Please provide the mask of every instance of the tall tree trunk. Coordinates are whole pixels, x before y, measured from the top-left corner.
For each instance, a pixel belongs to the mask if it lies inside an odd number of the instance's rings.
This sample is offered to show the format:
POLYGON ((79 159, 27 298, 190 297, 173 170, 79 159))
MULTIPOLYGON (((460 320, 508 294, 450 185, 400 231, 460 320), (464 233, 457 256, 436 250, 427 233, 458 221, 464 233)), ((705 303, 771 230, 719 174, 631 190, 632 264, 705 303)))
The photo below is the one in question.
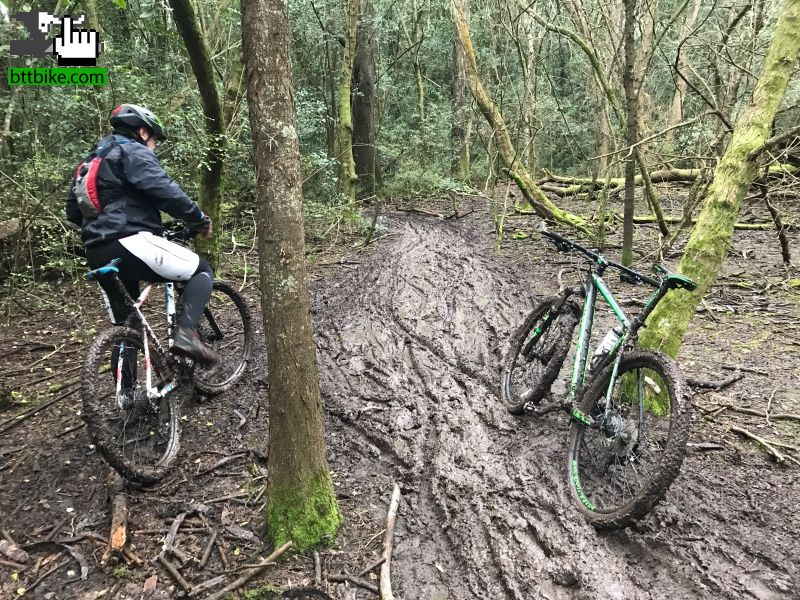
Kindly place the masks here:
POLYGON ((357 177, 353 152, 353 124, 351 106, 351 88, 356 50, 358 15, 360 0, 347 0, 347 15, 345 31, 345 41, 340 68, 340 76, 338 102, 338 115, 336 139, 336 149, 339 166, 339 183, 341 192, 347 197, 351 204, 356 204, 356 189, 357 177))
MULTIPOLYGON (((466 91, 466 61, 463 49, 459 41, 457 31, 453 31, 453 47, 452 51, 453 69, 451 85, 451 100, 452 112, 451 135, 451 177, 459 182, 468 179, 470 167, 469 147, 466 132, 469 108, 466 91)), ((469 22, 469 0, 464 0, 464 18, 469 22)))
POLYGON ((219 242, 220 238, 221 190, 226 142, 221 102, 208 47, 200 31, 193 7, 190 0, 170 0, 174 20, 186 47, 190 62, 199 90, 206 125, 206 149, 205 164, 200 171, 200 204, 203 210, 214 222, 217 227, 218 234, 206 240, 198 239, 197 248, 209 261, 213 266, 217 267, 220 251, 219 242))
MULTIPOLYGON (((678 55, 676 59, 676 63, 680 72, 685 72, 689 64, 683 44, 684 41, 692 30, 698 15, 702 0, 693 0, 692 8, 683 23, 678 37, 679 41, 678 55)), ((688 89, 688 83, 683 79, 678 77, 676 83, 676 88, 670 108, 668 124, 669 128, 679 123, 683 120, 683 105, 688 89)), ((668 148, 672 147, 676 130, 673 129, 667 132, 665 139, 668 148)))
POLYGON ((375 194, 376 170, 378 168, 376 138, 376 124, 375 119, 377 106, 376 85, 376 64, 378 53, 378 42, 374 25, 374 12, 372 0, 361 0, 362 4, 358 27, 355 61, 353 75, 353 155, 356 173, 363 193, 369 195, 375 194))
POLYGON ((291 539, 299 551, 330 540, 342 523, 325 454, 322 411, 314 340, 312 331, 304 252, 303 202, 290 53, 290 28, 287 3, 281 0, 242 0, 242 28, 248 98, 258 190, 260 275, 269 382, 269 452, 266 506, 267 529, 276 547, 291 539))
POLYGON ((636 153, 633 147, 638 142, 638 91, 636 87, 636 55, 634 45, 634 28, 636 17, 636 0, 625 0, 624 44, 625 62, 623 77, 623 84, 626 102, 626 143, 631 150, 628 154, 625 161, 625 183, 623 233, 622 264, 628 266, 632 264, 633 228, 633 218, 635 210, 635 187, 636 153))
POLYGON ((520 188, 527 201, 539 215, 566 223, 581 230, 590 235, 583 218, 558 208, 542 191, 537 185, 526 168, 522 159, 516 155, 504 118, 495 104, 486 92, 479 78, 476 59, 464 13, 463 0, 451 0, 451 11, 457 33, 465 54, 467 82, 470 90, 480 109, 493 131, 493 137, 496 141, 499 155, 510 175, 520 188))
POLYGON ((697 306, 718 275, 731 241, 735 221, 739 213, 743 199, 757 174, 756 155, 768 137, 778 107, 785 96, 787 85, 800 54, 800 0, 788 0, 776 26, 760 77, 749 103, 740 114, 728 146, 715 172, 714 179, 708 190, 701 213, 687 243, 677 271, 697 281, 698 287, 694 292, 672 291, 654 310, 641 337, 642 344, 660 349, 673 356, 677 354, 689 323, 697 306))

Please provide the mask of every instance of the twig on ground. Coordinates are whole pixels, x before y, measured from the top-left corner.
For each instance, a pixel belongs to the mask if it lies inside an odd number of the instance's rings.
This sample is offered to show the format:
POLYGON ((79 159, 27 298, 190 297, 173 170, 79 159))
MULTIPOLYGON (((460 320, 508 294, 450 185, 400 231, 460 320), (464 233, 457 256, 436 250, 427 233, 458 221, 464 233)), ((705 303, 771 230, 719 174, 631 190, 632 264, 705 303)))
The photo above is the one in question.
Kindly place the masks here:
POLYGON ((0 424, 0 434, 5 433, 14 428, 26 420, 39 412, 64 399, 78 391, 77 386, 61 395, 35 407, 34 407, 7 420, 0 424))
POLYGON ((163 554, 157 555, 157 559, 168 572, 179 586, 183 589, 186 594, 190 594, 192 591, 192 586, 183 577, 177 569, 163 554))
MULTIPOLYGON (((766 418, 768 413, 752 409, 726 404, 725 408, 735 412, 766 418)), ((769 414, 769 418, 775 420, 793 420, 800 421, 800 414, 780 413, 769 414)))
POLYGON ((321 584, 322 575, 320 555, 319 555, 318 551, 314 551, 314 571, 315 575, 314 580, 315 585, 318 586, 321 584))
POLYGON ((247 494, 243 492, 239 492, 237 493, 219 497, 209 500, 204 500, 202 504, 210 504, 222 502, 238 498, 244 498, 247 494))
POLYGON ((740 434, 753 440, 760 444, 764 448, 775 457, 778 462, 784 462, 785 456, 774 447, 771 443, 747 430, 736 426, 731 425, 730 430, 740 434))
POLYGON ((11 561, 8 561, 4 559, 0 559, 0 566, 3 566, 19 571, 27 568, 27 565, 11 561))
POLYGON ((725 446, 720 444, 712 443, 691 443, 691 442, 687 444, 687 448, 688 447, 698 451, 706 451, 721 450, 725 448, 725 446))
POLYGON ((357 586, 365 589, 371 591, 376 594, 380 593, 378 586, 371 582, 362 578, 346 574, 334 574, 327 577, 328 580, 335 583, 340 583, 349 582, 357 586))
POLYGON ((195 586, 192 591, 189 595, 191 597, 197 597, 206 591, 223 583, 227 580, 227 575, 220 575, 202 582, 195 586))
POLYGON ((386 560, 385 556, 381 556, 380 558, 362 570, 358 575, 359 577, 363 577, 374 570, 382 565, 386 560))
POLYGON ((394 600, 391 585, 390 569, 394 532, 401 493, 399 485, 395 484, 387 515, 386 526, 386 531, 384 539, 384 546, 383 557, 385 560, 381 566, 380 577, 380 586, 379 591, 381 600, 394 600))
POLYGON ((245 456, 249 453, 247 452, 240 452, 235 454, 227 456, 219 460, 211 466, 197 474, 196 477, 201 477, 227 464, 245 456))
POLYGON ((776 387, 771 394, 768 400, 767 406, 765 410, 765 418, 767 425, 771 425, 770 420, 770 412, 772 403, 777 391, 778 391, 778 387, 776 387))
POLYGON ((721 381, 704 380, 693 378, 687 378, 687 382, 691 387, 700 388, 704 388, 719 391, 728 387, 734 383, 742 379, 745 376, 740 372, 738 372, 729 378, 721 381))
POLYGON ((65 436, 84 427, 85 427, 86 423, 82 421, 82 422, 67 429, 55 435, 55 438, 60 438, 65 436))
POLYGON ((226 570, 229 569, 229 562, 220 538, 218 536, 215 543, 219 554, 221 562, 226 570))
POLYGON ((26 366, 22 367, 23 370, 28 370, 30 369, 54 355, 60 352, 67 344, 63 344, 51 352, 26 366))
POLYGON ((69 514, 64 517, 53 527, 44 540, 46 542, 51 542, 55 536, 69 519, 72 517, 69 514))
POLYGON ((39 586, 46 578, 57 570, 65 566, 69 561, 69 559, 64 559, 66 560, 61 561, 43 574, 29 586, 25 590, 26 595, 29 594, 39 586))
POLYGON ((739 371, 753 373, 766 376, 771 375, 766 371, 750 367, 739 365, 726 364, 722 364, 721 367, 726 370, 739 371))
POLYGON ((218 528, 213 528, 209 541, 202 555, 198 568, 202 570, 205 566, 208 560, 209 559, 218 535, 218 528))
POLYGON ((262 573, 268 567, 275 564, 275 561, 285 552, 293 546, 290 540, 276 550, 249 572, 237 579, 209 597, 207 600, 221 600, 226 597, 229 593, 237 590, 262 573))
POLYGON ((419 208, 408 208, 402 207, 400 208, 396 208, 397 211, 402 212, 417 213, 421 214, 435 217, 439 219, 445 219, 444 215, 423 209, 419 208))

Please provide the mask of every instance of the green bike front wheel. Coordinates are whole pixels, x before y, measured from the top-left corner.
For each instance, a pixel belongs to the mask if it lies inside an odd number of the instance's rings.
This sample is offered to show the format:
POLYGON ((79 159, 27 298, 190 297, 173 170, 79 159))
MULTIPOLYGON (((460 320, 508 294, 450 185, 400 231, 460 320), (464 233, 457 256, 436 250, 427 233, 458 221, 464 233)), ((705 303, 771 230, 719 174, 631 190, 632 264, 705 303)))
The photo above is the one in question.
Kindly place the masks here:
POLYGON ((608 365, 582 393, 578 402, 580 410, 594 419, 594 427, 576 421, 571 425, 567 468, 571 495, 578 509, 588 521, 598 528, 622 528, 641 518, 661 500, 678 473, 684 456, 689 433, 691 405, 686 385, 677 364, 670 358, 658 352, 639 350, 623 354, 610 396, 608 392, 614 365, 608 365), (605 411, 608 398, 611 402, 611 410, 605 411))

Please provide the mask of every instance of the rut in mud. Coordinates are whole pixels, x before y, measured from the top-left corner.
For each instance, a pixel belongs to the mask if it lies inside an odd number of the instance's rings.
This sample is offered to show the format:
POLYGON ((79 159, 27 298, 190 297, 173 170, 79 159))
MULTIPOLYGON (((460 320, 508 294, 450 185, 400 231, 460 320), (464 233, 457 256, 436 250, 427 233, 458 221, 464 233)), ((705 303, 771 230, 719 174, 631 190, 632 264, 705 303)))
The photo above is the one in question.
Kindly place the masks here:
POLYGON ((507 415, 497 396, 499 366, 509 335, 538 298, 555 290, 559 257, 538 247, 538 255, 502 259, 492 253, 484 219, 446 222, 420 217, 393 221, 393 239, 348 272, 316 286, 314 308, 332 463, 348 472, 339 476, 372 501, 373 517, 379 520, 394 477, 402 484, 404 499, 393 572, 402 598, 531 598, 792 597, 800 581, 797 509, 792 507, 800 488, 795 470, 777 469, 758 456, 736 457, 738 464, 718 465, 719 458, 690 453, 666 500, 633 531, 599 534, 571 508, 565 477, 567 419, 559 413, 538 419, 507 415))

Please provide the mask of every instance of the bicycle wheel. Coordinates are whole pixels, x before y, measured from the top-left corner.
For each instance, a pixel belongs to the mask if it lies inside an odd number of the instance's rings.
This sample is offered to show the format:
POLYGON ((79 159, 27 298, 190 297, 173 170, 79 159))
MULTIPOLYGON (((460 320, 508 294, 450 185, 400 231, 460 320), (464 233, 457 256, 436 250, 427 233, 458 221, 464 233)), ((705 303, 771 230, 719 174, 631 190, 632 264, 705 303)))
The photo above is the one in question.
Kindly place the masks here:
POLYGON ((578 307, 572 302, 568 301, 558 310, 553 310, 553 306, 559 298, 554 296, 546 299, 535 308, 512 336, 511 346, 504 360, 501 381, 501 399, 508 410, 513 414, 523 413, 526 404, 539 402, 548 392, 559 372, 569 349, 574 329, 578 321, 578 307))
POLYGON ((579 408, 596 420, 594 427, 576 421, 571 425, 568 458, 568 478, 572 496, 584 517, 598 528, 614 528, 625 527, 646 514, 664 495, 680 469, 689 433, 691 405, 685 382, 676 363, 665 355, 653 351, 637 350, 623 355, 611 395, 612 407, 609 417, 605 417, 606 396, 613 369, 613 364, 606 367, 582 394, 579 401, 579 408))
POLYGON ((215 395, 227 390, 243 376, 246 371, 253 350, 253 332, 250 311, 241 296, 227 284, 217 281, 214 285, 211 298, 200 322, 199 332, 202 340, 217 353, 219 360, 214 366, 206 367, 197 364, 195 368, 195 381, 197 389, 208 395, 215 395))
MULTIPOLYGON (((92 439, 97 449, 109 464, 128 480, 145 484, 154 483, 164 476, 176 459, 179 447, 180 423, 177 404, 173 395, 154 401, 147 398, 144 351, 141 333, 129 328, 115 327, 101 333, 89 349, 83 370, 82 393, 84 416, 92 439)), ((162 381, 165 371, 160 355, 150 350, 154 385, 162 381)))

